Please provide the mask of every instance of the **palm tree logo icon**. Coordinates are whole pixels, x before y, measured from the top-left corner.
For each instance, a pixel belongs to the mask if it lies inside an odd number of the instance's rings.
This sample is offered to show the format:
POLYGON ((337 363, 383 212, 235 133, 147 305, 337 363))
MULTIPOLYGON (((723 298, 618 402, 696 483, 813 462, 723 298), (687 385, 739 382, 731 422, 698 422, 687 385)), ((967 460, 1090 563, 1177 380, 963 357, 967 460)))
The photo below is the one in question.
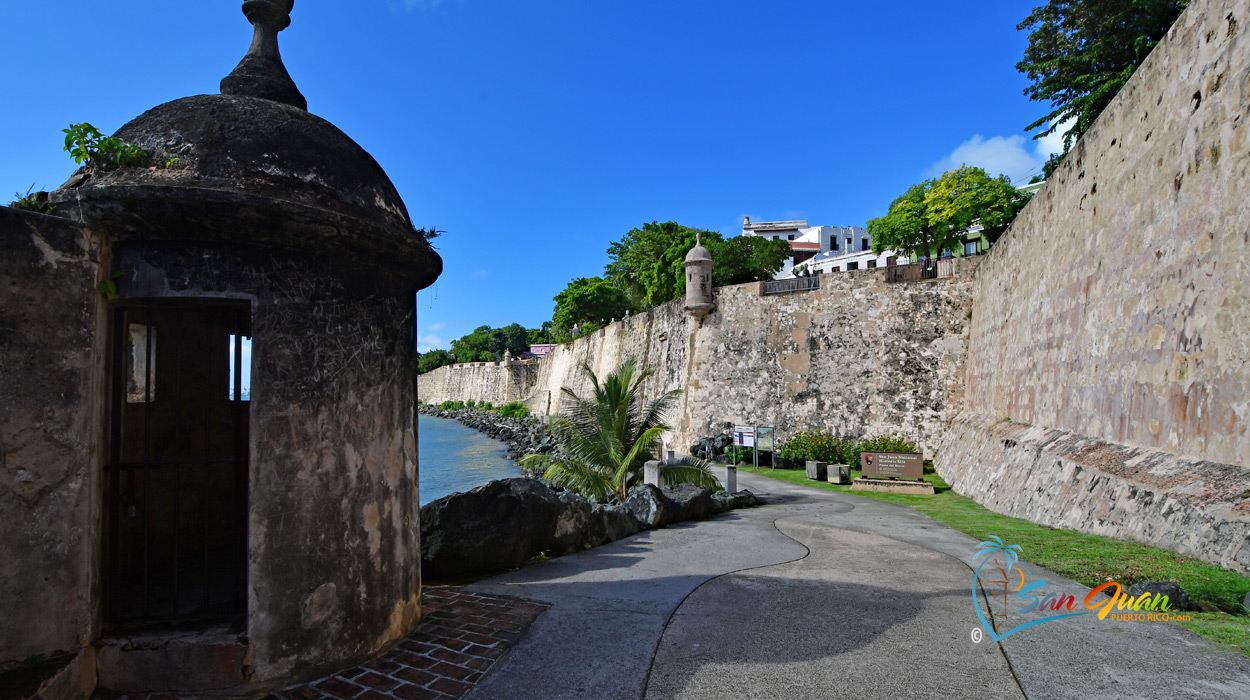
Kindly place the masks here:
MULTIPOLYGON (((985 558, 978 567, 974 579, 974 600, 976 595, 975 589, 977 580, 984 584, 997 584, 1002 586, 1002 602, 1001 613, 995 613, 991 610, 990 620, 995 632, 1000 632, 1006 629, 1008 616, 1007 603, 1008 587, 1013 581, 1012 571, 1020 571, 1014 564, 1023 548, 1017 544, 1006 545, 999 536, 991 535, 991 540, 979 543, 974 559, 985 558), (995 579, 986 579, 981 577, 982 569, 991 562, 999 577, 995 579), (1000 561, 1000 555, 1007 560, 1005 568, 1000 561)), ((1023 572, 1019 572, 1021 583, 1023 582, 1023 572)))

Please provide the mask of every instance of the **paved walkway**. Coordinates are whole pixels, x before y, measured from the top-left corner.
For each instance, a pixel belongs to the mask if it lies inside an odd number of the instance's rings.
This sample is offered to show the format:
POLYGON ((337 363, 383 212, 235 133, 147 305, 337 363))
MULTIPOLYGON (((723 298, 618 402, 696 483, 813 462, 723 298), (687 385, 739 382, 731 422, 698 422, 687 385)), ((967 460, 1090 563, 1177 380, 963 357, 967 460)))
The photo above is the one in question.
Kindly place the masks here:
MULTIPOLYGON (((998 644, 972 642, 972 629, 980 626, 970 597, 975 540, 905 507, 739 474, 740 484, 765 498, 769 505, 642 534, 586 552, 563 557, 476 583, 468 591, 534 599, 551 605, 469 693, 468 698, 975 698, 1167 698, 1250 698, 1250 659, 1223 650, 1180 627, 1164 623, 1118 623, 1083 617, 1047 623, 1018 633, 998 644)), ((1081 601, 1088 589, 1023 563, 1024 570, 1047 578, 1049 591, 1071 592, 1081 601)))

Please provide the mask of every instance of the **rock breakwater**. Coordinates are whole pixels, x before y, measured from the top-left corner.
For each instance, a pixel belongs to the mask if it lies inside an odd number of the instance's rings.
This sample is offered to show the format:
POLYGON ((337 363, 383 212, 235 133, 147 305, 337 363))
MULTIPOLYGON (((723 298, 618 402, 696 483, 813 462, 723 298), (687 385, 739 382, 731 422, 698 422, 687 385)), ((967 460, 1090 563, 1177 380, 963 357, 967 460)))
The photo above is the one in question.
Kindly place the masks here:
POLYGON ((423 415, 454 420, 487 436, 505 443, 509 459, 515 460, 526 454, 535 453, 546 454, 555 450, 556 444, 553 436, 548 432, 540 419, 533 417, 503 417, 496 412, 474 408, 466 408, 444 411, 435 406, 418 404, 418 412, 423 415))

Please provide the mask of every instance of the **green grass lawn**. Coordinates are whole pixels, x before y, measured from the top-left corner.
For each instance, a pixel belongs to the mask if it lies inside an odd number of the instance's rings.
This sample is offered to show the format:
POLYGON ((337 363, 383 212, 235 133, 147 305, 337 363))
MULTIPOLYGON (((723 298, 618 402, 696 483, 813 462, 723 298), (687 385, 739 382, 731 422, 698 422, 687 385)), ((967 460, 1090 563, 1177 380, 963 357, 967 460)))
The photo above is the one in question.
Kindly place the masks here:
POLYGON ((924 476, 935 486, 936 495, 926 496, 857 491, 851 492, 849 487, 810 480, 802 469, 739 468, 743 471, 806 486, 887 501, 907 506, 982 541, 995 534, 1007 542, 1021 545, 1024 559, 1091 588, 1112 579, 1126 587, 1138 581, 1175 581, 1185 590, 1192 600, 1216 608, 1222 612, 1191 613, 1192 621, 1177 623, 1250 657, 1250 617, 1242 606, 1245 595, 1250 591, 1250 579, 1234 572, 1169 551, 1133 542, 1048 527, 994 513, 957 494, 935 473, 924 476))

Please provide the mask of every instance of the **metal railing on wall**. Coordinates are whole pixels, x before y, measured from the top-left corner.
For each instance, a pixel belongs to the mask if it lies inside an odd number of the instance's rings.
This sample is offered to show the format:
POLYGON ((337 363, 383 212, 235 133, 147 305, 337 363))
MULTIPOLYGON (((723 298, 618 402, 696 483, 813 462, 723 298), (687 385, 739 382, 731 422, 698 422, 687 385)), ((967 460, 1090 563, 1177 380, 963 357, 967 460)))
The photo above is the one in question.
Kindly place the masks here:
POLYGON ((915 281, 953 276, 953 260, 945 260, 936 265, 927 266, 920 264, 901 265, 886 268, 886 282, 891 283, 915 281), (945 267, 941 263, 946 263, 945 267))
POLYGON ((817 290, 820 286, 820 276, 811 276, 777 280, 767 280, 761 282, 761 295, 768 295, 817 290))

